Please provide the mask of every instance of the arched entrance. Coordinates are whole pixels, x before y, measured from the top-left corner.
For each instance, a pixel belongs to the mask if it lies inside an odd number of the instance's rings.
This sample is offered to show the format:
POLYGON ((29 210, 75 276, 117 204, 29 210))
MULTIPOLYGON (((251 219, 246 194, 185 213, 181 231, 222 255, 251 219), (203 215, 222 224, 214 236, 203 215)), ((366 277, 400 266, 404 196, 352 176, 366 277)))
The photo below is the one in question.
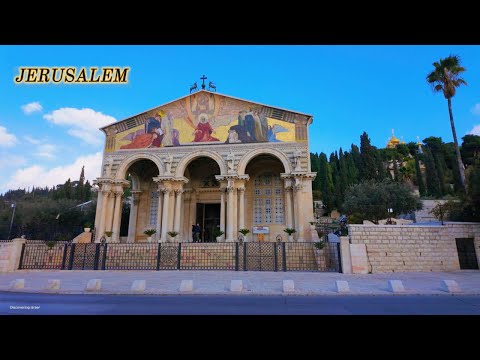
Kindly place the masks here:
POLYGON ((285 168, 283 162, 277 156, 267 153, 261 153, 251 158, 245 166, 245 174, 249 174, 250 180, 246 183, 245 190, 245 197, 248 205, 245 208, 245 222, 249 227, 252 232, 253 227, 262 227, 266 233, 262 234, 257 234, 253 233, 250 238, 254 241, 275 241, 277 235, 281 235, 285 241, 286 235, 283 231, 287 226, 287 202, 285 198, 285 186, 281 174, 285 172, 285 168))
POLYGON ((220 167, 216 160, 206 156, 200 156, 190 161, 186 166, 183 176, 189 180, 184 202, 185 215, 183 223, 184 230, 183 235, 184 239, 190 241, 195 241, 195 237, 193 233, 193 225, 198 225, 200 229, 199 241, 204 242, 215 242, 219 231, 224 223, 224 211, 223 214, 223 221, 221 220, 222 206, 222 200, 223 196, 220 182, 215 178, 222 173, 220 167))
MULTIPOLYGON (((157 224, 159 216, 158 186, 152 179, 160 174, 156 163, 149 159, 139 159, 130 164, 125 171, 125 179, 130 181, 130 187, 125 191, 124 210, 122 213, 122 221, 120 230, 121 242, 143 242, 147 241, 147 236, 143 232, 148 229, 157 229, 157 224)), ((159 234, 154 234, 153 239, 157 238, 159 234)))

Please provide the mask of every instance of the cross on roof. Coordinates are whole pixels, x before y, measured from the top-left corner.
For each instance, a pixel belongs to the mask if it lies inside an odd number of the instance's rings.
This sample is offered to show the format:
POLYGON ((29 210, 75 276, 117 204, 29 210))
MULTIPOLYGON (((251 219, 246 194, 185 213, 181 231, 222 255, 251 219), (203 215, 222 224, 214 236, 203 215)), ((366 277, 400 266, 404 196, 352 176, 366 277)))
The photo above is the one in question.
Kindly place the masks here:
POLYGON ((208 78, 204 75, 200 78, 202 81, 202 89, 205 89, 205 80, 208 78))

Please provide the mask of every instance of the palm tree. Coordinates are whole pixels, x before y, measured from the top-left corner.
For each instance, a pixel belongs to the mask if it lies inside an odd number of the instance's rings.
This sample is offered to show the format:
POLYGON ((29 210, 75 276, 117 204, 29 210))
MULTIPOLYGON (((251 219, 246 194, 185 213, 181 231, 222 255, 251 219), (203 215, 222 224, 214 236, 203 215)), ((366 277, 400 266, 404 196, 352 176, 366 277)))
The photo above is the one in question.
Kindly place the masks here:
POLYGON ((427 75, 427 82, 431 84, 434 92, 438 92, 443 91, 444 96, 448 101, 448 105, 451 127, 454 140, 454 145, 457 157, 457 161, 459 169, 461 184, 464 190, 466 190, 465 181, 465 174, 464 167, 459 149, 452 110, 451 99, 456 94, 456 88, 463 84, 463 85, 467 85, 466 81, 460 77, 462 72, 466 71, 465 67, 460 66, 460 58, 456 55, 451 55, 432 64, 436 69, 427 75))

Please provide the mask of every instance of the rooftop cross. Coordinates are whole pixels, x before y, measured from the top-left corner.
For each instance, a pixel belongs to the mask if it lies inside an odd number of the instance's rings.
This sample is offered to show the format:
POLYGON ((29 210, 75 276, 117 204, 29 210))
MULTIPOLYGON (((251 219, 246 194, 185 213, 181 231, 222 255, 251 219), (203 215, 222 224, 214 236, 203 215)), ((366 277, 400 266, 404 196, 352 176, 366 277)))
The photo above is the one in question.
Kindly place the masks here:
POLYGON ((208 78, 204 75, 200 78, 202 81, 202 89, 205 89, 205 80, 208 78))

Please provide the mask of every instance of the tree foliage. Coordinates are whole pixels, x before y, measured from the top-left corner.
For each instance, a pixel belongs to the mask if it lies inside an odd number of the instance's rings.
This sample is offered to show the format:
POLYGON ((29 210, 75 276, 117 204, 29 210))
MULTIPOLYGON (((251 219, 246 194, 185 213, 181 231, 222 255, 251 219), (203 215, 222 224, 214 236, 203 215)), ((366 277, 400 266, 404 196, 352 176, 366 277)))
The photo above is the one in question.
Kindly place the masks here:
POLYGON ((404 214, 421 209, 422 205, 418 197, 413 195, 411 187, 403 183, 385 179, 381 181, 367 180, 350 187, 347 190, 343 207, 347 214, 361 214, 364 220, 369 220, 377 224, 379 219, 384 219, 390 216, 395 216, 399 214, 404 214), (393 213, 389 214, 388 209, 393 209, 393 213))

